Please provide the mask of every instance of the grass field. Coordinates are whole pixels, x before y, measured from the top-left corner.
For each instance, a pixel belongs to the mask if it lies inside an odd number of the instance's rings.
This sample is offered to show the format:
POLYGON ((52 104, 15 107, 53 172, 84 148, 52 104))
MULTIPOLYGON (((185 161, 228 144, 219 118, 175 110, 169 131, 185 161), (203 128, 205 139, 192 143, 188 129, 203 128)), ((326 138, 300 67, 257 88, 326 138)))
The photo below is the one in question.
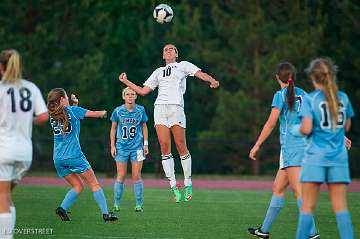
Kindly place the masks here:
MULTIPOLYGON (((252 238, 247 233, 246 229, 250 226, 261 224, 272 192, 266 191, 214 190, 195 189, 193 201, 187 204, 183 203, 179 204, 174 203, 167 189, 161 189, 145 188, 145 194, 144 213, 134 213, 133 188, 126 188, 123 198, 121 211, 118 213, 119 221, 114 223, 104 223, 90 191, 85 190, 71 209, 71 222, 61 222, 54 211, 69 188, 61 186, 20 186, 15 189, 13 198, 16 205, 17 215, 16 233, 15 238, 103 238, 114 239, 118 238, 127 239, 165 239, 196 238, 207 239, 214 238, 221 239, 236 238, 241 239, 252 238), (47 228, 52 230, 52 234, 43 235, 28 231, 41 228, 47 228)), ((297 218, 297 212, 296 203, 289 192, 286 197, 286 204, 277 221, 271 229, 271 239, 287 239, 295 237, 297 218)), ((326 193, 321 193, 317 211, 317 222, 322 239, 338 239, 335 218, 331 212, 326 193)), ((354 228, 356 235, 360 236, 360 193, 349 193, 349 205, 352 215, 354 228)), ((112 204, 112 188, 108 187, 104 189, 110 206, 112 204)))

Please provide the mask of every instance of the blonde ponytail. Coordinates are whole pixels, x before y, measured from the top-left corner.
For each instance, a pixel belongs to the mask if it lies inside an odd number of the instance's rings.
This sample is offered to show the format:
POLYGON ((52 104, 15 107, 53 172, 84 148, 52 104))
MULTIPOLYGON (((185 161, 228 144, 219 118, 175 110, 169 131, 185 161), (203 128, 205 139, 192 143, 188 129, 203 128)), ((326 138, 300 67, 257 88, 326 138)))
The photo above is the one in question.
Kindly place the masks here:
POLYGON ((20 57, 19 53, 15 50, 11 49, 7 50, 5 50, 0 53, 0 62, 5 68, 5 70, 1 80, 5 83, 15 83, 21 79, 22 79, 22 66, 20 57))
POLYGON ((325 77, 326 77, 325 81, 324 82, 324 93, 329 106, 329 108, 332 120, 332 129, 336 129, 337 124, 338 120, 338 107, 339 103, 337 95, 338 89, 337 85, 336 84, 333 80, 329 73, 327 73, 325 77))
POLYGON ((327 58, 317 58, 310 63, 310 65, 306 71, 307 71, 311 79, 318 84, 324 86, 323 90, 329 109, 332 121, 332 129, 336 129, 337 124, 338 120, 339 102, 337 94, 338 92, 338 88, 336 82, 337 66, 333 63, 331 59, 327 58))

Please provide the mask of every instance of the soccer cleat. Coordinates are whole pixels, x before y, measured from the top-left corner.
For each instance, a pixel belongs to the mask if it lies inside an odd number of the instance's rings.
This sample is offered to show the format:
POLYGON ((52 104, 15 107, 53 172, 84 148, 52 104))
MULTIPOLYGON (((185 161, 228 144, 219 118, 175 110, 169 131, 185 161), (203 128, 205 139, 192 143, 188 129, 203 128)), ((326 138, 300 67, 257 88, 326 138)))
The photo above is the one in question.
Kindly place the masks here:
POLYGON ((120 207, 116 205, 114 205, 113 209, 115 212, 119 212, 120 211, 120 207))
POLYGON ((320 239, 320 235, 316 233, 315 235, 311 236, 309 236, 309 239, 320 239))
POLYGON ((185 186, 184 191, 184 201, 187 202, 191 201, 192 197, 192 185, 188 186, 185 186))
POLYGON ((111 212, 107 213, 109 214, 103 214, 103 218, 104 222, 113 221, 119 220, 118 219, 118 217, 111 212))
POLYGON ((66 210, 61 207, 58 207, 55 212, 56 212, 56 214, 60 217, 62 221, 71 221, 66 211, 66 210))
POLYGON ((267 232, 263 232, 261 231, 261 227, 257 228, 248 228, 248 232, 252 235, 256 236, 260 238, 267 239, 269 239, 269 233, 267 232))
POLYGON ((171 187, 171 189, 174 194, 174 198, 176 203, 180 203, 181 202, 181 198, 182 198, 181 194, 179 190, 175 185, 172 189, 171 187))
POLYGON ((137 205, 135 208, 135 212, 143 212, 143 207, 141 205, 137 205))

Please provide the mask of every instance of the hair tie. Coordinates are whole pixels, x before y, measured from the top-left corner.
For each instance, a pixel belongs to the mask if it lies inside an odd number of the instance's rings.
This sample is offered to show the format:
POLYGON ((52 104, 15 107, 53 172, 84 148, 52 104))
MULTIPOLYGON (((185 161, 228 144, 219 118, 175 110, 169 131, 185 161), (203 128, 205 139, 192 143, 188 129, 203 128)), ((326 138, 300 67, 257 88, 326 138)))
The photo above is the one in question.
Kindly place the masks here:
POLYGON ((290 79, 288 79, 288 83, 291 84, 289 83, 293 83, 293 81, 290 77, 290 79))

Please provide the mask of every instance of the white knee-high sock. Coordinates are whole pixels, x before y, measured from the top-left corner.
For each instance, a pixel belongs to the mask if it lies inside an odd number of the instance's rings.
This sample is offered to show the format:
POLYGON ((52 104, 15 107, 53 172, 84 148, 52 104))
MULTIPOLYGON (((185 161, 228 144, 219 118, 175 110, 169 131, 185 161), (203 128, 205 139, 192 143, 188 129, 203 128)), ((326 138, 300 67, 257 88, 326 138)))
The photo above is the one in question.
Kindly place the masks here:
POLYGON ((15 206, 10 206, 10 211, 12 218, 12 229, 14 229, 16 224, 16 210, 15 206))
POLYGON ((192 185, 191 176, 191 161, 192 159, 190 154, 188 151, 188 153, 182 156, 180 156, 181 160, 181 164, 183 169, 184 177, 184 185, 186 186, 190 186, 192 185))
POLYGON ((12 239, 13 237, 13 233, 11 225, 12 225, 12 217, 11 213, 0 213, 0 238, 3 239, 12 239))
POLYGON ((174 159, 172 155, 173 154, 168 154, 170 155, 162 155, 162 163, 163 169, 165 173, 165 175, 168 179, 170 183, 170 187, 172 188, 176 186, 176 182, 174 164, 174 159))

